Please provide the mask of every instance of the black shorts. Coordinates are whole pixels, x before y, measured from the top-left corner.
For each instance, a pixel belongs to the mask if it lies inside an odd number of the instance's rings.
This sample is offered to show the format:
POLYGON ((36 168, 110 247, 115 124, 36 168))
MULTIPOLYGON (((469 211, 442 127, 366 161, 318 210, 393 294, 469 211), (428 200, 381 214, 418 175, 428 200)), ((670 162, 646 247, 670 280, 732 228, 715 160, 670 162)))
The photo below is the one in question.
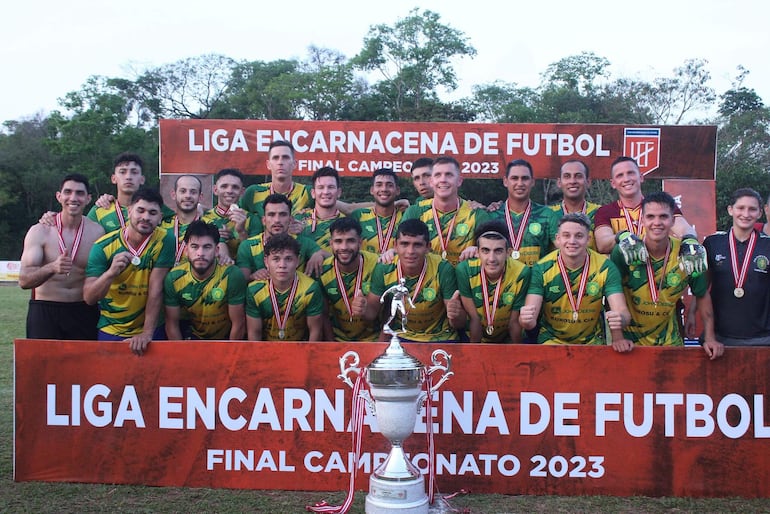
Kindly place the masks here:
POLYGON ((89 306, 84 302, 58 302, 39 300, 30 300, 27 317, 26 332, 27 338, 34 339, 83 340, 97 340, 97 324, 100 314, 98 305, 89 306))

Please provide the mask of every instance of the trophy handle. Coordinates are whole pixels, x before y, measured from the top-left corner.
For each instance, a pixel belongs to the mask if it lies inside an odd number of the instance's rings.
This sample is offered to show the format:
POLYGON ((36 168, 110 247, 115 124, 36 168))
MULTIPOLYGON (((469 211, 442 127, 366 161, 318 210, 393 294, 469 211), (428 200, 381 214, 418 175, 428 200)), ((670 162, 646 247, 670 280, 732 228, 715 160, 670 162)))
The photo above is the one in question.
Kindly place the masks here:
POLYGON ((348 374, 353 373, 360 375, 361 370, 359 366, 360 360, 359 355, 354 351, 348 351, 341 357, 339 361, 341 373, 337 376, 352 389, 354 388, 354 384, 348 374))
POLYGON ((430 393, 437 391, 443 384, 447 380, 455 373, 451 371, 451 355, 442 349, 437 349, 432 353, 431 360, 433 364, 427 371, 428 375, 436 371, 443 371, 443 374, 439 381, 432 386, 430 390, 430 393))

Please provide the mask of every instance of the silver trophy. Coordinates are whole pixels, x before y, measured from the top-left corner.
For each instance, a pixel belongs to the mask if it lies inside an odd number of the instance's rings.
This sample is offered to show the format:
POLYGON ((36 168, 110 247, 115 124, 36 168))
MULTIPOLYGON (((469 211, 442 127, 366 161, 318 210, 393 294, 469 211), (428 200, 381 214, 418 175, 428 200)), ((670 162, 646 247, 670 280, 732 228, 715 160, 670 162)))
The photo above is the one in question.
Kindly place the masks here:
MULTIPOLYGON (((391 449, 386 459, 370 476, 369 493, 366 498, 366 514, 400 513, 405 514, 428 514, 429 503, 422 474, 407 458, 403 450, 403 441, 413 433, 417 417, 428 395, 439 389, 444 382, 454 374, 451 370, 451 355, 440 349, 435 350, 431 355, 432 366, 428 368, 404 350, 395 331, 391 329, 390 324, 398 314, 401 318, 401 333, 405 332, 407 314, 404 298, 414 307, 403 279, 397 285, 388 289, 381 297, 381 304, 387 295, 392 294, 390 317, 383 327, 383 331, 392 337, 386 350, 367 367, 367 380, 371 394, 365 390, 359 393, 377 419, 381 433, 390 441, 391 449), (426 376, 436 371, 443 371, 440 380, 427 391, 423 390, 426 376)), ((350 373, 361 374, 359 354, 349 350, 340 359, 340 379, 353 389, 354 384, 350 377, 350 373)))

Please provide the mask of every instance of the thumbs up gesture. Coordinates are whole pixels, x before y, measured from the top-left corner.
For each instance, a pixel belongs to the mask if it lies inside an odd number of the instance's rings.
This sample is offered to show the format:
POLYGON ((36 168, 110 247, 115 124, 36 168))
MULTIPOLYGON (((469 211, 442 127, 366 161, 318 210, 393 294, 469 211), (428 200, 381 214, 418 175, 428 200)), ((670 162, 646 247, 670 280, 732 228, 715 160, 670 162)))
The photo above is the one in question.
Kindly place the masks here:
POLYGON ((450 299, 446 301, 446 306, 447 316, 449 320, 453 322, 462 318, 465 314, 460 298, 459 291, 455 290, 454 294, 450 299))
POLYGON ((69 249, 65 249, 63 253, 59 255, 53 263, 55 272, 59 274, 69 274, 72 269, 72 260, 69 254, 69 249))
POLYGON ((364 317, 365 311, 366 313, 367 302, 366 298, 361 290, 357 289, 354 294, 353 299, 351 303, 351 314, 355 317, 364 317))

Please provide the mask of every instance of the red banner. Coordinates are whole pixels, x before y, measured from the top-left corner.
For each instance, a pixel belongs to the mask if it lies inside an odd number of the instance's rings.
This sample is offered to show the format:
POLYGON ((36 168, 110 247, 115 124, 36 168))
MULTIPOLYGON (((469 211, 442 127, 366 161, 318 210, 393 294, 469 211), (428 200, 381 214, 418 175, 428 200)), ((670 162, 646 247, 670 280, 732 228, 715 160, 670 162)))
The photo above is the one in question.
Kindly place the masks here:
POLYGON ((580 159, 588 164, 593 178, 609 178, 609 169, 613 160, 622 155, 630 155, 638 159, 643 172, 650 178, 715 179, 716 126, 653 126, 578 124, 517 124, 306 121, 244 120, 160 120, 160 161, 162 174, 214 174, 221 168, 235 167, 247 174, 264 175, 268 173, 266 165, 268 147, 271 141, 279 139, 291 141, 296 150, 296 174, 307 176, 322 166, 333 166, 344 176, 370 176, 376 169, 387 167, 399 173, 408 172, 417 157, 445 155, 454 156, 459 162, 465 178, 502 178, 507 162, 521 157, 532 163, 536 178, 558 178, 561 163, 570 159, 580 159))
MULTIPOLYGON (((430 417, 436 436, 437 483, 442 492, 468 488, 476 492, 515 494, 769 497, 770 493, 770 424, 767 395, 770 382, 770 348, 728 349, 722 359, 710 363, 698 348, 639 348, 623 356, 606 347, 559 347, 446 344, 456 374, 437 392, 430 417)), ((154 342, 145 357, 134 357, 123 343, 16 340, 15 345, 15 479, 265 489, 345 490, 350 462, 350 391, 338 378, 340 356, 355 349, 367 364, 384 350, 385 344, 204 342, 154 342)), ((367 473, 386 456, 387 442, 376 430, 376 417, 367 415, 358 486, 365 490, 367 473)), ((404 447, 417 467, 427 470, 424 409, 404 447)), ((405 349, 426 363, 437 345, 409 345, 405 349)))

